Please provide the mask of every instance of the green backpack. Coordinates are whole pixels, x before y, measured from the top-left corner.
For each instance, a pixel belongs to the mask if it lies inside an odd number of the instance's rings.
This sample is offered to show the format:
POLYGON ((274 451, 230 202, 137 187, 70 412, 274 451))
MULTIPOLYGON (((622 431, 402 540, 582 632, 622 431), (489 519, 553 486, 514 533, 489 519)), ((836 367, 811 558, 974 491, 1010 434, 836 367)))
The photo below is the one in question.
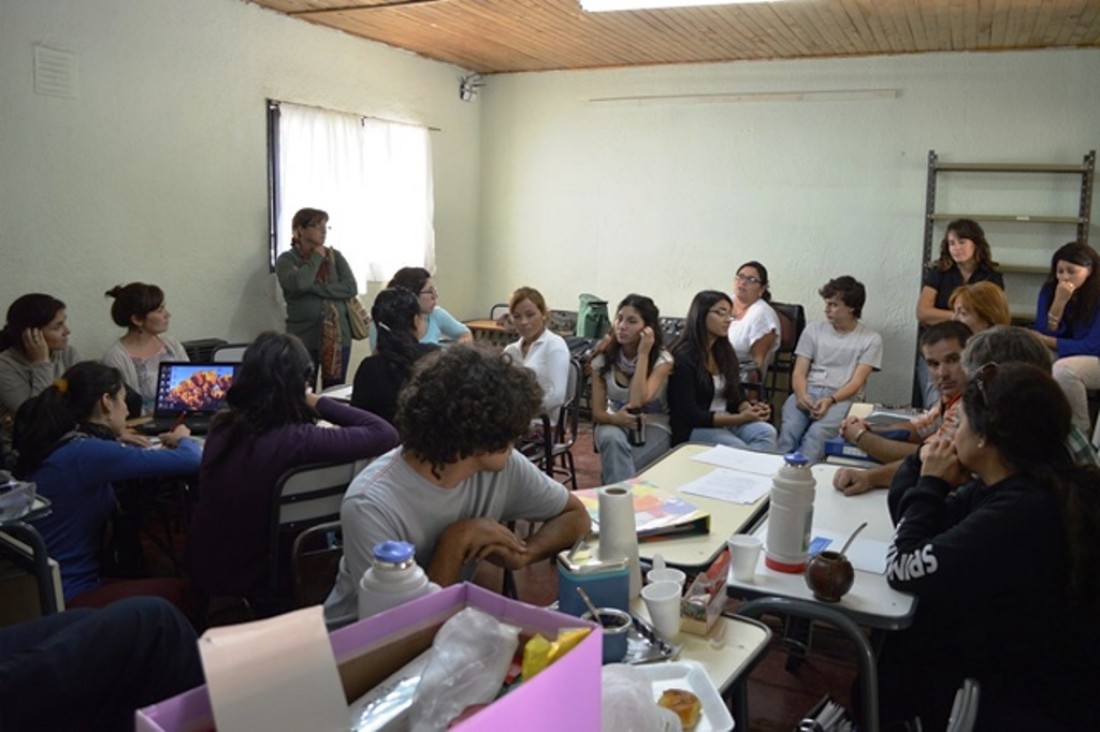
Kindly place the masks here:
POLYGON ((576 335, 581 337, 598 339, 608 332, 610 325, 608 309, 608 302, 590 294, 581 294, 579 298, 579 305, 576 330, 576 335))

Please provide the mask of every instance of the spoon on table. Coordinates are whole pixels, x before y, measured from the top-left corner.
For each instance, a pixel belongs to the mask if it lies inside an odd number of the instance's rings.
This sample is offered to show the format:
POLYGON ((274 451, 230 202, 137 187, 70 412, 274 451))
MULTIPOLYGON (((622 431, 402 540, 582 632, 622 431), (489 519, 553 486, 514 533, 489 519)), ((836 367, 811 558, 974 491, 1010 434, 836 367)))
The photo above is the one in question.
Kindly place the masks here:
POLYGON ((593 620, 603 627, 602 617, 587 593, 583 588, 578 586, 576 590, 591 613, 593 620))
POLYGON ((845 555, 850 546, 856 538, 867 526, 868 522, 865 521, 857 527, 849 537, 840 550, 839 554, 845 555))

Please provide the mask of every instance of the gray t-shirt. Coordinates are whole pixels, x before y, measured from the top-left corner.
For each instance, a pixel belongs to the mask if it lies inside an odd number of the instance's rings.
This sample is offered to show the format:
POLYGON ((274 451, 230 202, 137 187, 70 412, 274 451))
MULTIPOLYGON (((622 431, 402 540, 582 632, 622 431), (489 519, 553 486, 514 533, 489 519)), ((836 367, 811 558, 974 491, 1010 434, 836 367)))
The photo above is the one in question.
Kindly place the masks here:
MULTIPOLYGON (((464 519, 487 517, 503 522, 521 518, 536 521, 550 520, 565 509, 569 494, 566 488, 541 471, 514 449, 501 472, 480 471, 451 489, 441 488, 424 479, 402 458, 402 448, 398 447, 375 460, 352 481, 345 495, 341 510, 344 552, 335 586, 325 603, 325 618, 331 622, 357 616, 357 585, 366 570, 374 545, 385 540, 403 540, 416 546, 416 562, 425 569, 429 566, 439 536, 451 525, 464 519)), ((465 576, 472 576, 475 567, 472 563, 465 569, 465 576)))
POLYGON ((883 343, 879 334, 859 322, 852 331, 844 333, 837 331, 829 322, 814 322, 807 326, 800 338, 795 351, 796 355, 806 357, 811 361, 807 382, 809 388, 838 389, 850 380, 858 364, 867 364, 877 371, 881 366, 883 343))

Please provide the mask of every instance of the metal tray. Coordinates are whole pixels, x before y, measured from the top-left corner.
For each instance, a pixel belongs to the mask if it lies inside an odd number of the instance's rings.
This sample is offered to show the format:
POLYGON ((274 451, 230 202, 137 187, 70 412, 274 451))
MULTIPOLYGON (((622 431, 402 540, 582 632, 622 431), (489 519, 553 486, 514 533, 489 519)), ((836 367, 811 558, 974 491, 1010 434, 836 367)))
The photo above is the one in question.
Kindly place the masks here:
POLYGON ((631 612, 633 623, 628 633, 627 640, 627 651, 622 663, 633 664, 643 664, 666 661, 674 659, 678 656, 681 647, 671 643, 662 636, 648 623, 631 612))

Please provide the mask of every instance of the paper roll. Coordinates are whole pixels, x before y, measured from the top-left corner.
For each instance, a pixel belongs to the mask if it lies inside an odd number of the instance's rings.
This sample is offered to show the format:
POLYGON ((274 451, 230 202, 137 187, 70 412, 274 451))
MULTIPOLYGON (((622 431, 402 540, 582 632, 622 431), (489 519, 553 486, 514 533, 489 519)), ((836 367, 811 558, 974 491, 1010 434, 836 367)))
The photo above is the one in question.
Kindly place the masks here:
POLYGON ((639 561, 639 552, 635 521, 633 495, 629 488, 619 485, 614 485, 598 489, 599 535, 599 558, 605 560, 626 558, 629 566, 629 591, 631 599, 637 598, 640 594, 642 582, 639 561))

